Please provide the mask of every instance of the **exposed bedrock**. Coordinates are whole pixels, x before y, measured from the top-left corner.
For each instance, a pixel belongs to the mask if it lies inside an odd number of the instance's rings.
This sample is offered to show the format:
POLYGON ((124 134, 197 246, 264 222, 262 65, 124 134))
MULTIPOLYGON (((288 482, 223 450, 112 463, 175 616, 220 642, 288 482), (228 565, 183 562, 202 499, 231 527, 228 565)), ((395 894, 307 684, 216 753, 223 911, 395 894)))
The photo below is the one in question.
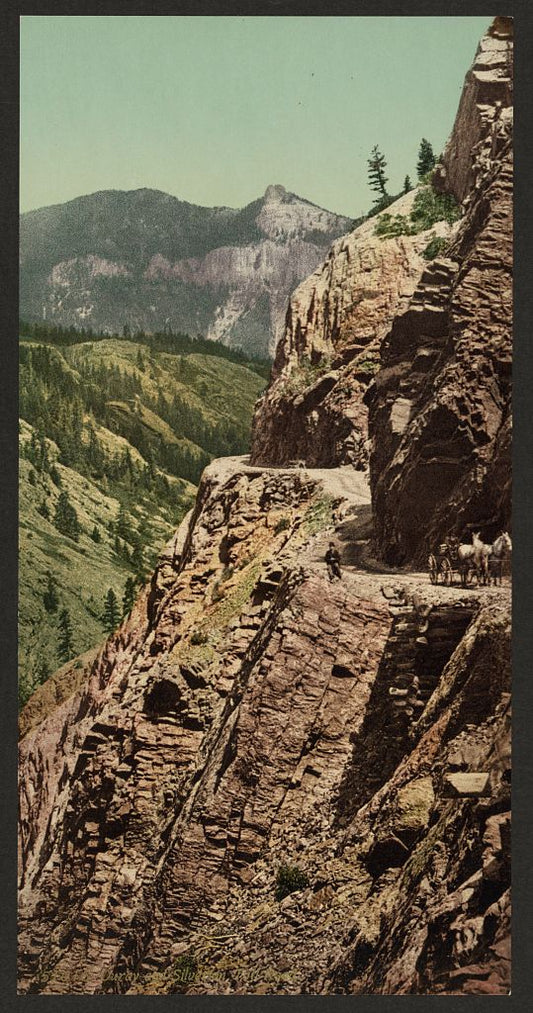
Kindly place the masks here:
POLYGON ((83 686, 26 734, 21 743, 20 947, 22 989, 52 993, 101 991, 104 981, 119 974, 167 964, 184 935, 211 916, 210 912, 275 836, 297 826, 302 834, 326 818, 345 762, 350 753, 350 736, 360 725, 389 624, 386 603, 365 602, 341 586, 333 590, 323 576, 298 567, 298 545, 308 539, 321 487, 312 474, 263 472, 222 461, 206 470, 195 511, 163 555, 149 590, 119 634, 107 642, 83 686))
MULTIPOLYGON (((254 463, 284 464, 293 458, 303 458, 310 467, 334 466, 351 463, 362 470, 368 466, 367 429, 367 408, 361 399, 378 366, 380 342, 389 329, 395 314, 408 304, 426 263, 422 256, 431 232, 443 237, 451 232, 445 221, 417 235, 382 239, 375 235, 376 217, 334 243, 324 264, 295 290, 289 302, 284 335, 278 345, 270 386, 258 404, 253 424, 252 459, 254 463)), ((409 192, 388 209, 389 213, 408 215, 414 201, 414 192, 409 192)))
POLYGON ((216 460, 204 472, 194 507, 161 555, 156 571, 127 619, 98 652, 60 670, 32 699, 21 718, 19 865, 19 990, 41 994, 507 994, 510 984, 510 586, 433 586, 425 573, 387 568, 374 550, 392 562, 419 561, 435 540, 479 526, 486 540, 510 521, 511 177, 508 19, 496 19, 470 73, 439 183, 464 201, 464 214, 443 257, 427 263, 420 254, 427 235, 378 240, 370 223, 336 243, 325 266, 294 293, 273 379, 255 418, 253 457, 216 460), (342 553, 342 581, 329 582, 323 553, 333 537, 342 553), (285 468, 277 465, 301 458, 308 466, 285 468))
MULTIPOLYGON (((426 581, 422 594, 381 592, 381 575, 347 574, 340 584, 327 582, 322 552, 329 536, 324 515, 338 485, 337 502, 358 511, 368 501, 363 479, 350 469, 289 471, 254 468, 238 459, 215 462, 204 474, 195 509, 164 552, 150 586, 123 627, 106 644, 82 684, 27 729, 20 746, 20 991, 45 994, 119 992, 351 992, 361 990, 361 972, 378 960, 380 918, 400 919, 422 895, 434 935, 417 934, 409 967, 438 939, 450 969, 470 968, 472 951, 454 943, 463 930, 440 920, 444 898, 424 885, 434 863, 433 827, 451 847, 446 859, 458 885, 475 873, 475 891, 461 895, 454 919, 488 918, 491 942, 505 937, 506 850, 488 818, 504 811, 503 762, 490 748, 503 717, 508 671, 507 591, 487 588, 467 597, 459 588, 439 597, 426 581), (305 873, 305 887, 279 901, 275 882, 283 861, 305 873), (188 954, 196 969, 185 983, 179 969, 188 954)), ((447 991, 429 963, 424 977, 397 971, 392 953, 386 986, 393 992, 447 991)), ((475 958, 482 971, 465 971, 464 980, 493 982, 496 993, 504 977, 494 953, 479 946, 475 958)), ((381 991, 378 971, 367 988, 381 991)))
POLYGON ((426 269, 406 311, 397 316, 381 348, 382 368, 366 393, 371 443, 370 471, 378 550, 387 561, 397 563, 424 559, 429 549, 451 533, 469 539, 472 528, 481 528, 485 541, 492 541, 499 529, 510 529, 511 421, 510 410, 512 335, 512 128, 510 80, 512 42, 501 34, 485 36, 465 86, 454 130, 444 155, 441 185, 464 197, 464 215, 445 259, 433 261, 426 269), (466 137, 470 138, 470 162, 455 163, 456 144, 463 152, 466 137))

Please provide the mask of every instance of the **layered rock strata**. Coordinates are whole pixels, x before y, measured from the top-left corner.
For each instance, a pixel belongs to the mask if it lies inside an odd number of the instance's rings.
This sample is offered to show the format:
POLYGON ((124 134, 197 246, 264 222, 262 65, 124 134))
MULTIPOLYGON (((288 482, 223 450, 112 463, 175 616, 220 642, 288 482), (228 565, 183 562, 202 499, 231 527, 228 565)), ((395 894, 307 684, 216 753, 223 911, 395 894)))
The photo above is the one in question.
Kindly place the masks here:
MULTIPOLYGON (((484 872, 482 846, 491 813, 504 811, 500 767, 490 752, 491 722, 499 722, 508 669, 507 589, 487 588, 466 599, 461 589, 416 588, 385 594, 382 575, 346 570, 343 582, 329 584, 322 559, 334 513, 353 517, 367 509, 368 492, 354 470, 298 471, 253 468, 240 461, 218 461, 205 472, 195 509, 167 548, 152 581, 127 622, 106 644, 81 686, 58 700, 57 706, 22 738, 20 764, 20 990, 46 994, 120 992, 351 992, 361 990, 362 951, 370 965, 380 946, 378 907, 401 921, 413 895, 424 897, 430 913, 441 911, 424 882, 433 861, 432 827, 461 826, 468 848, 451 828, 449 861, 459 884, 479 868, 474 903, 458 902, 455 919, 478 917, 476 933, 483 935, 484 872), (471 770, 485 774, 482 787, 451 799, 447 774, 471 770), (298 867, 308 885, 283 899, 275 899, 281 864, 298 867), (503 616, 493 631, 486 621, 497 607, 503 616)), ((425 977, 397 972, 391 956, 386 988, 393 992, 449 991, 429 966, 425 977)), ((505 936, 507 871, 494 837, 490 903, 501 903, 496 925, 505 936)), ((482 970, 464 972, 471 989, 492 974, 496 992, 505 978, 491 949, 475 957, 482 970)), ((471 965, 470 951, 454 949, 457 932, 447 922, 439 937, 451 970, 471 965)), ((421 932, 409 960, 416 963, 426 941, 421 932)), ((381 991, 378 975, 367 989, 381 991)))
MULTIPOLYGON (((450 227, 444 221, 417 235, 404 235, 384 239, 375 234, 377 218, 373 218, 333 244, 324 264, 295 290, 289 302, 284 336, 278 344, 270 386, 258 403, 254 419, 252 439, 252 462, 264 464, 285 464, 293 458, 303 458, 310 467, 328 467, 351 463, 362 470, 368 466, 367 413, 363 395, 379 364, 380 345, 396 314, 409 303, 426 263, 422 255, 432 234, 442 237, 449 235, 450 227)), ((407 216, 412 208, 416 191, 411 191, 392 205, 387 213, 407 216)))
POLYGON ((397 316, 381 348, 382 367, 364 398, 369 408, 369 429, 372 445, 370 464, 377 544, 386 561, 397 563, 420 559, 449 533, 470 540, 469 531, 481 528, 486 541, 492 541, 500 529, 510 529, 511 422, 510 401, 512 337, 512 41, 507 19, 500 19, 495 29, 483 38, 465 86, 452 136, 445 152, 438 185, 463 201, 464 215, 444 260, 435 260, 424 273, 406 311, 397 316))
POLYGON ((431 585, 426 574, 392 569, 371 555, 370 489, 361 470, 365 455, 349 451, 356 423, 335 444, 320 408, 346 384, 345 402, 364 413, 343 371, 355 370, 357 356, 381 355, 382 365, 368 389, 373 520, 377 547, 391 561, 419 558, 433 538, 484 520, 486 536, 508 517, 509 447, 510 138, 508 105, 496 106, 509 87, 510 43, 507 19, 498 19, 479 51, 458 116, 455 135, 474 144, 474 158, 455 167, 448 149, 443 180, 464 201, 465 213, 446 256, 420 268, 421 283, 406 270, 367 345, 357 309, 325 311, 327 290, 302 345, 288 339, 285 382, 314 357, 319 365, 332 347, 332 369, 315 377, 317 404, 307 401, 300 417, 278 395, 284 367, 282 358, 260 412, 283 461, 312 454, 311 428, 328 440, 327 469, 265 467, 234 459, 215 462, 204 473, 195 507, 173 539, 130 616, 83 673, 67 670, 23 717, 20 753, 20 991, 26 993, 505 995, 510 985, 510 585, 478 587, 431 585), (323 554, 333 535, 342 549, 343 581, 328 582, 323 554))

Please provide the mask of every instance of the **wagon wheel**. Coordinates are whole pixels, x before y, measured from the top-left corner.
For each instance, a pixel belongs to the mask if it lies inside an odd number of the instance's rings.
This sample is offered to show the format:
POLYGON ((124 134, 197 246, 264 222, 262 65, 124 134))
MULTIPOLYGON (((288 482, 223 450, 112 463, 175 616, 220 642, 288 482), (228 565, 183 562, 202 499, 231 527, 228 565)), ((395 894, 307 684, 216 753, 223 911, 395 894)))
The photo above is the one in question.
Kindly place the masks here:
POLYGON ((443 583, 447 586, 451 586, 453 582, 453 572, 452 567, 450 561, 447 557, 444 557, 441 562, 441 568, 443 583))
POLYGON ((438 575, 439 569, 437 560, 434 555, 430 555, 428 559, 428 563, 430 580, 432 584, 437 584, 438 580, 438 575))

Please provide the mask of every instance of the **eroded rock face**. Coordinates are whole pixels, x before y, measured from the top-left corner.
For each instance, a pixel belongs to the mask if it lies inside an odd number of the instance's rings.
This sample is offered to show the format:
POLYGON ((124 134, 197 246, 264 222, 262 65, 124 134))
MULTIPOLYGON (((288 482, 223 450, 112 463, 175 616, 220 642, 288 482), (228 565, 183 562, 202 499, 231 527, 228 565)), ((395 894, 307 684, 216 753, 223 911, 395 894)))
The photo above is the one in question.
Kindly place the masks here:
MULTIPOLYGON (((270 386, 258 404, 254 419, 252 441, 252 461, 263 464, 284 464, 293 458, 303 458, 310 467, 335 466, 350 463, 363 470, 368 465, 367 434, 367 410, 362 397, 378 366, 380 343, 398 312, 408 304, 426 263, 422 256, 432 233, 441 237, 450 234, 450 227, 443 222, 417 235, 382 239, 375 235, 376 217, 334 243, 324 264, 295 290, 289 302, 284 336, 278 345, 270 386)), ((416 191, 410 191, 389 208, 387 213, 409 215, 416 191)))
POLYGON ((166 964, 192 925, 204 922, 212 905, 220 902, 274 837, 297 825, 303 835, 325 819, 350 746, 350 737, 360 724, 389 623, 387 607, 357 598, 298 567, 296 560, 318 489, 312 477, 298 473, 235 472, 223 461, 206 472, 193 518, 164 554, 149 590, 119 634, 107 643, 83 687, 26 736, 21 742, 21 987, 47 992, 100 991, 106 978, 166 964), (288 538, 295 555, 287 565, 288 538))
MULTIPOLYGON (((263 470, 225 459, 206 471, 195 509, 164 552, 154 578, 124 626, 107 643, 81 686, 27 732, 21 742, 20 897, 20 990, 46 994, 118 992, 298 993, 450 991, 460 979, 469 991, 502 991, 506 977, 508 850, 507 824, 492 820, 508 803, 508 590, 488 587, 466 597, 460 589, 438 592, 425 581, 423 595, 381 589, 382 577, 346 572, 341 582, 328 583, 322 556, 328 539, 323 472, 263 470), (434 833, 446 844, 443 867, 452 879, 454 905, 433 887, 434 833), (449 774, 484 772, 483 790, 464 799, 448 797, 449 774), (275 898, 280 864, 299 868, 304 886, 280 900, 275 898), (407 940, 405 920, 417 918, 417 933, 404 962, 387 949, 389 932, 407 940), (451 972, 443 985, 439 975, 443 959, 451 972), (456 942, 472 930, 473 945, 456 942)), ((349 486, 342 470, 325 472, 331 489, 349 486)), ((352 485, 352 507, 364 499, 362 482, 352 485)))
MULTIPOLYGON (((316 304, 307 324, 318 360, 330 346, 339 360, 302 391, 302 429, 296 402, 268 420, 267 403, 279 382, 301 368, 302 352, 288 340, 287 357, 261 409, 272 432, 285 419, 286 448, 278 431, 276 455, 303 456, 313 428, 329 439, 327 469, 253 467, 241 458, 215 462, 205 471, 194 508, 163 553, 156 571, 129 618, 68 692, 68 670, 23 718, 20 751, 20 991, 25 993, 216 994, 507 994, 510 980, 510 586, 467 589, 430 585, 426 573, 386 573, 368 553, 370 494, 365 476, 353 468, 332 466, 347 457, 348 438, 365 426, 347 374, 382 344, 383 365, 369 391, 374 522, 378 543, 388 558, 415 558, 425 540, 494 511, 490 525, 507 516, 511 422, 508 407, 509 240, 510 188, 508 117, 504 108, 492 117, 482 110, 471 189, 450 256, 425 266, 420 286, 406 269, 402 313, 381 332, 365 343, 357 307, 331 315, 316 304), (324 554, 329 538, 344 533, 341 582, 326 579, 324 554), (338 403, 338 421, 355 413, 338 451, 327 433, 325 405, 338 403), (293 891, 279 896, 281 865, 293 891), (418 517, 418 541, 409 510, 418 517), (350 315, 358 336, 347 334, 350 315)), ((496 50, 507 67, 509 42, 499 21, 496 50)), ((454 185, 471 187, 462 168, 454 185)))
POLYGON ((384 559, 397 563, 420 559, 449 533, 468 539, 471 528, 482 529, 484 540, 491 542, 499 530, 510 528, 511 421, 510 412, 512 288, 512 121, 511 96, 512 42, 504 24, 484 38, 466 83, 452 136, 445 153, 440 185, 463 199, 464 216, 445 260, 434 260, 425 271, 407 310, 396 317, 381 350, 382 367, 364 398, 369 408, 369 428, 372 444, 370 464, 377 542, 384 559))

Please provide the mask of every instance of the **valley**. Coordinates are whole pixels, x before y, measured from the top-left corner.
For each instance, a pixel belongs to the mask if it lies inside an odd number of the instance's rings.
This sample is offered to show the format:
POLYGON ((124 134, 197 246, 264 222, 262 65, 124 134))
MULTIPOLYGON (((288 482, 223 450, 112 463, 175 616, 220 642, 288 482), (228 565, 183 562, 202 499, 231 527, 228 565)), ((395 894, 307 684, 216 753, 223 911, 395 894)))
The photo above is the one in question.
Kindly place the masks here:
MULTIPOLYGON (((228 358, 191 352, 181 355, 155 349, 148 343, 112 339, 85 341, 67 345, 40 344, 31 337, 21 342, 19 679, 21 704, 59 665, 95 646, 105 633, 105 600, 110 588, 116 599, 113 629, 132 606, 136 588, 143 584, 155 564, 158 552, 193 503, 196 485, 212 454, 247 450, 253 404, 265 381, 256 372, 228 358), (60 496, 76 518, 73 529, 57 518, 60 496), (63 610, 68 612, 69 636, 60 625, 63 610), (46 602, 50 581, 53 589, 52 602, 46 602)), ((173 341, 167 337, 163 344, 169 348, 173 341)))

